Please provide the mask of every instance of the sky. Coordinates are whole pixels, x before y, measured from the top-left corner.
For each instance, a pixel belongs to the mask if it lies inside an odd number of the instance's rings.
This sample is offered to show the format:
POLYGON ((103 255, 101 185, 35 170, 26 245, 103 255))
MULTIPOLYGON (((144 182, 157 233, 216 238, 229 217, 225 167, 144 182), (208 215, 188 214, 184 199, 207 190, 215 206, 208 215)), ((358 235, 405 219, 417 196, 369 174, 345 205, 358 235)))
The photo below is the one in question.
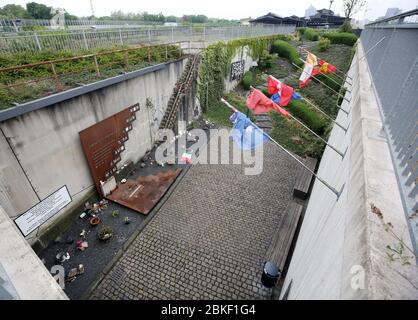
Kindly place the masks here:
MULTIPOLYGON (((199 0, 128 0, 92 0, 96 16, 108 16, 112 11, 135 12, 140 12, 157 13, 161 12, 165 15, 170 15, 181 16, 184 14, 203 14, 212 18, 238 19, 251 17, 255 18, 270 12, 276 13, 281 16, 288 16, 293 15, 304 16, 306 9, 312 4, 316 9, 329 8, 329 0, 295 0, 291 1, 281 0, 271 1, 273 0, 199 0)), ((360 20, 367 18, 367 19, 372 20, 385 15, 387 7, 396 7, 401 8, 403 12, 417 8, 418 3, 417 0, 366 0, 366 4, 364 8, 353 17, 360 20)), ((0 6, 11 3, 25 6, 26 3, 33 1, 55 7, 64 8, 70 13, 79 16, 87 16, 91 15, 90 0, 0 0, 0 6)), ((337 14, 343 15, 342 4, 343 0, 335 0, 332 5, 331 9, 337 14)))

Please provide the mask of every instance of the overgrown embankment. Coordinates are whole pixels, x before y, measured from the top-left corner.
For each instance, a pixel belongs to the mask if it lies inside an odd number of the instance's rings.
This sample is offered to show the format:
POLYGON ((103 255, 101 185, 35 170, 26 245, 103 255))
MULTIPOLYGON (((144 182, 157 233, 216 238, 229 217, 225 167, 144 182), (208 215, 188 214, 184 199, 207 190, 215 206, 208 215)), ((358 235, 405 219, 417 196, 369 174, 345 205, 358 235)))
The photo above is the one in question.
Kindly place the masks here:
MULTIPOLYGON (((241 85, 237 87, 235 91, 225 95, 226 99, 241 111, 248 114, 248 110, 245 104, 246 96, 250 85, 257 87, 267 95, 266 84, 268 75, 272 75, 291 86, 303 96, 312 101, 331 117, 335 117, 338 111, 338 94, 329 89, 318 81, 314 80, 307 87, 299 88, 299 78, 304 57, 298 53, 297 47, 303 44, 308 44, 311 52, 334 65, 340 70, 344 72, 348 70, 352 58, 353 50, 345 44, 330 44, 324 48, 316 41, 310 41, 281 36, 276 39, 267 39, 257 42, 257 55, 251 56, 258 60, 258 67, 246 72, 241 85)), ((230 111, 219 101, 224 91, 224 81, 230 69, 231 60, 235 54, 237 47, 252 44, 244 42, 240 43, 219 43, 212 46, 202 54, 202 64, 200 72, 200 88, 199 95, 205 117, 209 120, 221 125, 230 125, 229 121, 230 111), (206 93, 206 85, 209 81, 210 90, 206 93), (206 99, 208 99, 208 107, 206 110, 206 99)), ((270 112, 273 126, 271 134, 279 143, 298 155, 320 158, 323 152, 324 144, 316 137, 292 119, 281 117, 278 113, 270 112)), ((327 139, 333 123, 309 104, 302 101, 292 101, 286 108, 293 115, 322 137, 327 139)), ((329 77, 319 75, 318 79, 333 89, 338 92, 342 85, 342 79, 333 75, 329 77)), ((319 39, 322 33, 316 31, 319 39)))
POLYGON ((0 69, 9 68, 16 66, 29 65, 23 68, 15 68, 5 71, 0 70, 0 109, 5 109, 11 107, 15 104, 29 101, 58 92, 128 72, 174 59, 180 56, 181 52, 177 46, 169 45, 159 45, 161 46, 144 47, 124 49, 116 47, 113 49, 86 51, 81 55, 75 55, 70 52, 57 52, 23 53, 12 55, 0 55, 0 69))

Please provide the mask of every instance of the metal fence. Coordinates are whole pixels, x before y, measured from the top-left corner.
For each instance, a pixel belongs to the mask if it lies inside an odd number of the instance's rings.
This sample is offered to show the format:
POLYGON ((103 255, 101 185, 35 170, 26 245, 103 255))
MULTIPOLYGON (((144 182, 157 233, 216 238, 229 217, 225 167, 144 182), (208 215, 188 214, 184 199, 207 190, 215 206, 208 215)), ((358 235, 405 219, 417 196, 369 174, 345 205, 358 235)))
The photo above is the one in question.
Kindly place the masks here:
POLYGON ((102 48, 107 48, 117 46, 125 46, 145 44, 152 44, 183 41, 201 41, 210 42, 240 38, 294 33, 295 29, 295 25, 259 25, 253 26, 213 27, 204 26, 147 28, 96 30, 67 31, 43 32, 27 32, 19 35, 7 34, 0 35, 0 54, 11 54, 23 52, 52 51, 70 51, 74 52, 102 48))
POLYGON ((97 81, 134 71, 165 62, 174 61, 188 54, 182 49, 190 43, 176 42, 172 43, 117 49, 70 57, 22 65, 0 68, 0 110, 16 106, 22 103, 97 81))
MULTIPOLYGON (((108 20, 86 19, 65 19, 64 24, 65 28, 70 30, 75 29, 98 28, 113 28, 136 27, 155 25, 164 25, 160 22, 132 20, 108 20)), ((18 32, 30 29, 37 28, 48 29, 52 30, 56 27, 51 19, 0 19, 0 32, 18 32)))
POLYGON ((418 242, 418 185, 418 152, 418 30, 418 9, 403 14, 367 25, 363 31, 360 38, 366 52, 376 46, 367 56, 368 67, 372 76, 375 91, 378 97, 381 111, 384 121, 384 126, 388 136, 406 213, 409 221, 411 234, 415 237, 415 246, 418 242))

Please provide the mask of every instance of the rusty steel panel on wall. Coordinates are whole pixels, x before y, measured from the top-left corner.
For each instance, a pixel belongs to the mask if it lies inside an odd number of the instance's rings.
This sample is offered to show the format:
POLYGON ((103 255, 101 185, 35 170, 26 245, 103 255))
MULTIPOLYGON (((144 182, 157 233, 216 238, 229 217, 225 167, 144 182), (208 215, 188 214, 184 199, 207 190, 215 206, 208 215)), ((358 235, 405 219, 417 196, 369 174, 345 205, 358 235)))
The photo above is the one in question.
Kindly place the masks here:
POLYGON ((79 133, 82 146, 97 190, 102 198, 104 196, 101 189, 101 183, 112 177, 117 170, 116 164, 121 160, 120 154, 125 150, 124 144, 128 139, 128 134, 132 129, 132 123, 136 118, 136 112, 140 109, 139 104, 135 104, 110 117, 103 120, 87 128, 79 133))

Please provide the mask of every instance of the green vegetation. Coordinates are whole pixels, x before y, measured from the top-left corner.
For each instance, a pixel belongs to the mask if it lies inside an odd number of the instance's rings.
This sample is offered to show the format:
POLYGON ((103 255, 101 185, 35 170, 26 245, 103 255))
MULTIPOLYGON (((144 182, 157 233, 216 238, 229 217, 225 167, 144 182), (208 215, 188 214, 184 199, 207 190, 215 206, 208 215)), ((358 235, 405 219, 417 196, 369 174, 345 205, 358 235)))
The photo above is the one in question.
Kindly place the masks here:
MULTIPOLYGON (((180 17, 172 16, 174 15, 164 16, 162 13, 154 14, 146 12, 129 12, 125 13, 120 10, 111 13, 110 16, 103 16, 99 17, 93 16, 81 18, 88 19, 93 18, 97 20, 132 20, 150 24, 162 24, 165 22, 173 22, 182 23, 183 25, 196 24, 204 24, 208 23, 212 24, 223 25, 238 24, 239 20, 217 19, 209 18, 205 15, 200 14, 194 15, 184 15, 180 17)), ((0 19, 51 19, 53 15, 52 7, 40 3, 32 2, 27 3, 25 9, 22 5, 8 4, 1 8, 0 9, 0 19)), ((76 20, 78 17, 65 12, 65 20, 76 20)), ((22 28, 22 30, 35 30, 36 26, 27 26, 22 28)), ((6 28, 11 30, 14 28, 12 27, 6 28)))
MULTIPOLYGON (((201 52, 201 61, 199 69, 199 82, 198 93, 203 112, 207 112, 206 107, 214 105, 219 102, 220 99, 224 92, 224 80, 229 75, 232 58, 236 55, 238 48, 248 47, 250 55, 253 59, 257 59, 263 55, 264 55, 266 50, 272 42, 278 39, 288 39, 288 37, 284 35, 273 36, 233 40, 228 42, 218 42, 209 46, 201 52)), ((241 54, 243 54, 243 50, 241 48, 241 54)))
POLYGON ((254 81, 253 76, 253 72, 249 71, 247 71, 244 75, 241 82, 242 86, 245 90, 249 90, 251 86, 252 86, 254 81))
POLYGON ((285 41, 281 40, 278 40, 273 43, 272 50, 272 52, 276 53, 281 57, 287 58, 289 60, 293 63, 301 67, 303 66, 303 62, 300 59, 300 57, 295 47, 294 47, 289 43, 285 41))
MULTIPOLYGON (((100 77, 97 73, 93 56, 68 60, 67 58, 75 57, 70 52, 56 52, 24 53, 12 55, 4 55, 0 56, 0 68, 5 68, 17 65, 31 64, 41 62, 59 60, 53 63, 63 90, 73 88, 73 87, 103 79, 120 74, 127 71, 131 71, 135 70, 176 58, 179 54, 177 46, 168 46, 168 54, 166 59, 165 45, 149 48, 149 58, 148 55, 148 47, 140 48, 124 52, 118 51, 100 50, 85 52, 83 54, 97 54, 97 62, 99 67, 100 77), (59 59, 67 59, 62 61, 59 59)), ((51 64, 47 63, 28 68, 24 68, 15 70, 0 72, 0 94, 0 109, 11 107, 13 103, 21 103, 54 93, 58 90, 53 75, 51 64), (10 86, 5 89, 4 86, 10 86)))
POLYGON ((313 41, 318 41, 319 39, 319 35, 320 35, 318 31, 311 28, 307 28, 304 33, 304 37, 308 40, 313 41))
POLYGON ((318 139, 295 121, 291 119, 283 117, 276 112, 270 112, 270 116, 272 120, 273 127, 270 135, 284 147, 302 157, 307 156, 316 158, 320 158, 324 149, 324 144, 318 139))
POLYGON ((307 104, 302 101, 292 100, 288 106, 289 111, 295 116, 301 120, 312 130, 316 133, 320 135, 324 133, 326 125, 327 125, 326 121, 318 115, 318 113, 309 108, 307 104))
POLYGON ((352 33, 338 32, 329 32, 331 33, 326 33, 322 36, 330 40, 332 44, 344 44, 349 46, 353 46, 356 42, 357 41, 357 37, 356 35, 352 33))
MULTIPOLYGON (((217 124, 222 126, 231 127, 231 123, 229 119, 231 115, 231 110, 224 105, 221 101, 217 101, 209 106, 209 107, 205 114, 205 118, 209 121, 217 124)), ((245 96, 242 96, 235 92, 232 92, 224 95, 225 99, 229 102, 240 111, 245 114, 248 114, 254 122, 254 118, 250 115, 249 110, 246 106, 246 100, 245 96)))
POLYGON ((258 69, 261 70, 265 70, 271 68, 273 64, 274 56, 270 54, 269 54, 267 50, 264 50, 262 54, 259 58, 258 65, 258 69))
POLYGON ((318 44, 318 49, 320 52, 324 52, 325 51, 329 48, 331 43, 329 39, 327 38, 321 37, 318 44))
POLYGON ((346 33, 353 33, 353 28, 352 28, 350 20, 346 20, 341 27, 340 26, 339 32, 346 33))
POLYGON ((300 27, 296 28, 296 30, 300 37, 302 37, 304 34, 306 30, 306 27, 300 27))
MULTIPOLYGON (((330 116, 335 117, 338 111, 337 105, 338 95, 314 80, 307 86, 299 89, 299 79, 300 71, 292 67, 291 61, 298 65, 303 65, 293 44, 297 45, 301 42, 294 41, 290 42, 278 40, 273 42, 271 51, 278 54, 272 54, 267 57, 263 52, 258 67, 254 70, 255 76, 253 80, 253 86, 258 87, 267 96, 267 89, 262 87, 266 85, 268 75, 270 74, 280 79, 284 79, 285 83, 295 88, 297 92, 314 103, 330 116), (265 59, 270 60, 265 63, 265 59)), ((273 128, 270 135, 286 148, 300 156, 308 156, 320 158, 324 149, 324 143, 307 130, 292 119, 283 117, 278 112, 270 112, 273 128)), ((313 107, 304 101, 291 101, 286 108, 291 114, 300 120, 316 133, 326 140, 332 128, 332 122, 327 119, 313 107)), ((328 44, 328 49, 322 52, 318 46, 311 46, 310 50, 320 58, 329 62, 345 73, 349 67, 354 51, 343 44, 328 44)), ((206 112, 205 117, 212 122, 226 126, 230 126, 229 118, 231 113, 219 100, 215 100, 206 112)), ((245 105, 245 96, 246 92, 242 92, 242 87, 238 87, 235 92, 225 95, 225 98, 241 111, 248 114, 248 109, 245 105)), ((341 83, 341 79, 331 74, 329 79, 323 76, 319 76, 322 81, 338 91, 341 83), (335 83, 330 79, 334 79, 338 83, 335 83)))

